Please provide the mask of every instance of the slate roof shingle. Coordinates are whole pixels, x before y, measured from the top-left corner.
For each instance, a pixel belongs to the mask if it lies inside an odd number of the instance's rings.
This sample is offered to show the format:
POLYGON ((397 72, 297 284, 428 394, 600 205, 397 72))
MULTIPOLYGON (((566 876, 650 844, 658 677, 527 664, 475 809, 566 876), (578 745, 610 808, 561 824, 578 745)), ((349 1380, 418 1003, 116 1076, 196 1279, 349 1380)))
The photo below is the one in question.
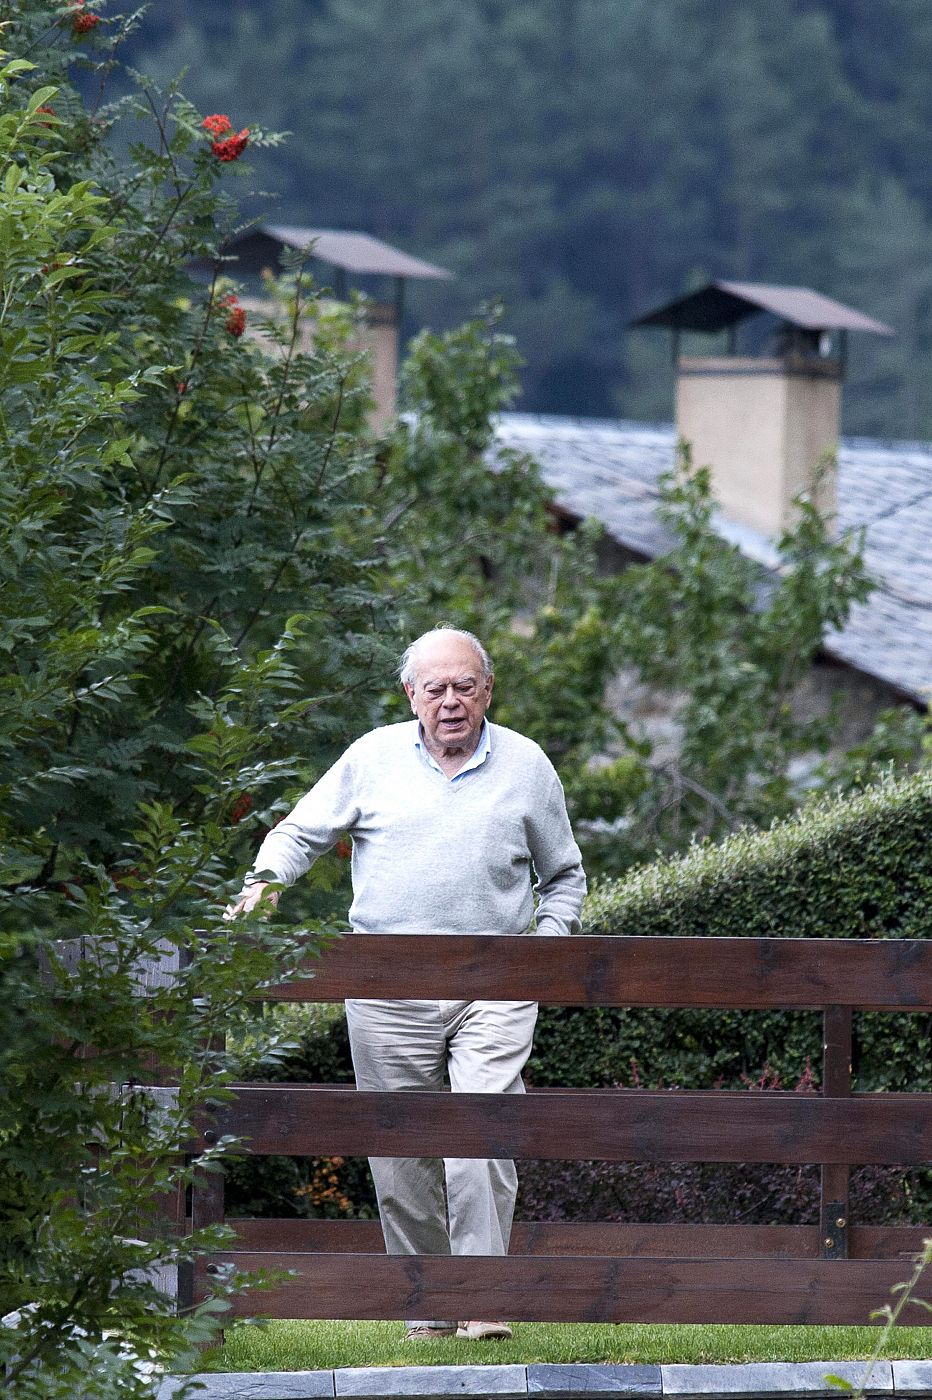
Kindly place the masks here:
MULTIPOLYGON (((878 585, 866 603, 854 605, 844 630, 826 636, 825 653, 923 704, 932 697, 932 443, 843 438, 839 444, 837 493, 840 529, 865 528, 865 558, 878 585)), ((534 455, 560 509, 578 518, 595 517, 618 544, 644 557, 656 557, 670 548, 672 536, 656 517, 659 476, 675 464, 676 436, 672 425, 508 413, 501 415, 497 430, 498 444, 534 455)), ((747 552, 762 558, 751 532, 725 531, 747 552)))

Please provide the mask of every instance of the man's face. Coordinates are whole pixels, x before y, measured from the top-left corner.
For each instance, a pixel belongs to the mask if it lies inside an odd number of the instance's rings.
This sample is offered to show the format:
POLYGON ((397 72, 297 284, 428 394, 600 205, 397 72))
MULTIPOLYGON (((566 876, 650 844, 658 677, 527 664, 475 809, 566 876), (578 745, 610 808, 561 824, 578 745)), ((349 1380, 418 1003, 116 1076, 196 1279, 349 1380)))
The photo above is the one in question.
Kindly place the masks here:
POLYGON ((483 679, 480 659, 469 643, 453 635, 445 637, 441 634, 424 641, 417 650, 415 683, 404 687, 414 713, 420 721, 428 749, 434 756, 446 750, 475 749, 485 714, 491 699, 493 678, 483 679))

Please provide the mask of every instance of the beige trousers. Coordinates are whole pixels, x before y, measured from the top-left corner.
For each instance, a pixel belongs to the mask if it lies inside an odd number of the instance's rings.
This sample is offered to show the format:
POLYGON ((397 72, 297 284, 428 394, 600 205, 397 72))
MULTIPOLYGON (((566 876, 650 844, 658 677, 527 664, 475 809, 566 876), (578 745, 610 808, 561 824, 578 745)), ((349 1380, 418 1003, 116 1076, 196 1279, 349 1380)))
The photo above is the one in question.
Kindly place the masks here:
MULTIPOLYGON (((350 1000, 345 1003, 357 1088, 376 1091, 406 1090, 441 1091, 447 1076, 453 1092, 524 1093, 521 1072, 529 1056, 537 1013, 536 1003, 522 1002, 378 1000, 350 1000)), ((517 1174, 511 1160, 459 1158, 370 1158, 386 1249, 388 1254, 507 1254, 517 1187, 517 1174)), ((422 1325, 447 1326, 451 1323, 418 1323, 422 1325)))

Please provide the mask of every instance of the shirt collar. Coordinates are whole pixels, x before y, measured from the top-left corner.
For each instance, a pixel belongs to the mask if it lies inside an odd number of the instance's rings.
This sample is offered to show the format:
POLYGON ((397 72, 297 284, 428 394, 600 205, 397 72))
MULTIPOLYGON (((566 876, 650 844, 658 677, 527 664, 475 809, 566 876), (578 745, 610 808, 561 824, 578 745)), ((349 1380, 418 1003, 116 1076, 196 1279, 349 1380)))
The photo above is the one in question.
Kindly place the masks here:
MULTIPOLYGON (((491 734, 488 720, 484 718, 477 745, 472 755, 460 770, 448 781, 456 782, 466 774, 482 765, 491 753, 491 734)), ((422 759, 433 769, 442 774, 442 770, 437 762, 430 754, 423 740, 420 722, 416 721, 414 733, 414 743, 422 759)))

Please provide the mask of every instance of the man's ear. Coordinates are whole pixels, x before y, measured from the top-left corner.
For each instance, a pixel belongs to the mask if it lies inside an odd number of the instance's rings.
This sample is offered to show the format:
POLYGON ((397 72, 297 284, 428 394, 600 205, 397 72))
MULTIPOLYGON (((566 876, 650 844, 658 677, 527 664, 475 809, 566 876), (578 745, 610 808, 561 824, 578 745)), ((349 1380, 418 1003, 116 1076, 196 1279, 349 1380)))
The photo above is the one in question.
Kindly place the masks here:
POLYGON ((414 689, 408 682, 403 682, 403 688, 410 702, 412 712, 416 714, 416 710, 414 702, 414 689))

